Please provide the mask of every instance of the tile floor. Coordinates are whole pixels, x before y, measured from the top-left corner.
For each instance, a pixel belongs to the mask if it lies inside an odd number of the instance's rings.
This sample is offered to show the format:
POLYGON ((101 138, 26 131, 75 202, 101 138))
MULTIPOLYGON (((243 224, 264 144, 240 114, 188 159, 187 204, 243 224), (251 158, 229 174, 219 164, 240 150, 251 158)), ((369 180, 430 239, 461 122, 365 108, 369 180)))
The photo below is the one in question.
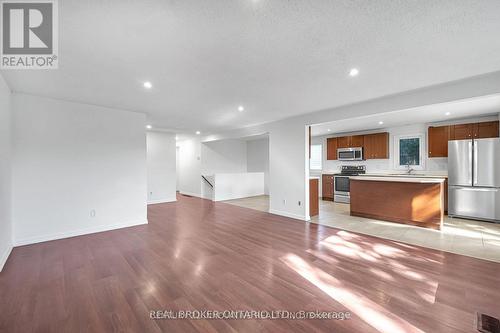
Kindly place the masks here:
MULTIPOLYGON (((320 201, 320 215, 312 218, 310 222, 318 224, 397 241, 473 257, 492 261, 500 262, 500 224, 446 217, 442 231, 431 230, 424 228, 377 220, 350 216, 348 204, 336 203, 328 201, 320 201)), ((258 196, 254 197, 225 201, 226 203, 267 212, 269 208, 269 196, 258 196)))
POLYGON ((238 206, 252 209, 267 212, 269 211, 269 196, 265 195, 261 196, 257 196, 251 197, 224 201, 224 203, 226 203, 238 206))

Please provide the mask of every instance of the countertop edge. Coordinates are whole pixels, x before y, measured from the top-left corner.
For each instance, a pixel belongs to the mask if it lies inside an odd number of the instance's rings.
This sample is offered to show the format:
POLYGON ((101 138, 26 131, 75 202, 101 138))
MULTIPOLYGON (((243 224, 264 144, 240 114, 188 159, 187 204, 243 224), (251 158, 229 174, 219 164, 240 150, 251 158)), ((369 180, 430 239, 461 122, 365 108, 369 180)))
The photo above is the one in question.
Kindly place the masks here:
POLYGON ((446 177, 431 177, 399 177, 393 176, 389 177, 381 176, 351 176, 350 178, 351 180, 372 181, 395 182, 421 183, 443 183, 446 181, 446 177))

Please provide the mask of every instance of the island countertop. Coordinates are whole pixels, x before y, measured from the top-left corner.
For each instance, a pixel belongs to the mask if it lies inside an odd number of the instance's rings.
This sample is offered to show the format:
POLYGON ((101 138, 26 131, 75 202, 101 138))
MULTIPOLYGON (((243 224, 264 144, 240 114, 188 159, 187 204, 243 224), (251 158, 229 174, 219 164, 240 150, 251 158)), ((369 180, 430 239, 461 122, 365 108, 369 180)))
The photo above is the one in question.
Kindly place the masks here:
POLYGON ((354 176, 348 177, 352 180, 374 181, 393 182, 401 182, 422 183, 443 183, 446 181, 446 177, 441 177, 437 176, 431 177, 407 176, 377 176, 362 175, 358 176, 354 176))

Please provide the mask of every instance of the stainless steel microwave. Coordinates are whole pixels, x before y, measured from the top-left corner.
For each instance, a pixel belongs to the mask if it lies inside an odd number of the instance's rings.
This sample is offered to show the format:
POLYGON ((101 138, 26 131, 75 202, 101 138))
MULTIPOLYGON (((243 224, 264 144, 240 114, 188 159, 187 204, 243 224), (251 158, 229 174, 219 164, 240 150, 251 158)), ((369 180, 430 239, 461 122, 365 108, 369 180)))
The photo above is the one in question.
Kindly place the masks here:
POLYGON ((363 160, 363 148, 361 147, 355 147, 353 148, 341 148, 337 149, 337 159, 340 161, 358 161, 363 160))

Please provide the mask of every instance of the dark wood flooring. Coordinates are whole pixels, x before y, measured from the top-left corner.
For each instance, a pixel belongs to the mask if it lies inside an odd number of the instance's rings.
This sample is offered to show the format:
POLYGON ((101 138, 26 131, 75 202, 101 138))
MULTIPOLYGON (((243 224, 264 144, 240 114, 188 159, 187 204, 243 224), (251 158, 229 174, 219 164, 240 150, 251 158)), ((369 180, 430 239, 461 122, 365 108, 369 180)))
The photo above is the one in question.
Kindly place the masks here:
POLYGON ((474 332, 474 314, 477 310, 500 318, 500 264, 418 247, 302 222, 240 207, 180 196, 177 203, 149 206, 149 225, 135 227, 15 248, 0 276, 0 332, 6 332, 332 332, 474 332), (344 320, 150 320, 149 310, 232 310, 349 311, 353 318, 344 320))

